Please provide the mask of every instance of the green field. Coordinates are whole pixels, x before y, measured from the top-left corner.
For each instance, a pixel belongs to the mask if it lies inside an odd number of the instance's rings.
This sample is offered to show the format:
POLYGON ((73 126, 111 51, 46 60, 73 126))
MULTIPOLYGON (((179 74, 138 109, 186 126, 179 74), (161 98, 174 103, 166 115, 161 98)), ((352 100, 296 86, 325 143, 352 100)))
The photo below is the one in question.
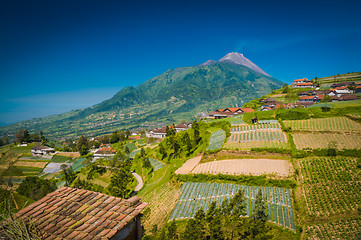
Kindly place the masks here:
POLYGON ((127 146, 128 148, 131 152, 137 149, 138 149, 138 148, 134 142, 129 142, 131 143, 127 143, 124 147, 123 149, 125 149, 127 146))
POLYGON ((72 157, 61 156, 59 155, 54 155, 51 160, 51 162, 58 163, 64 163, 69 161, 72 160, 72 157))
POLYGON ((358 206, 361 206, 361 171, 357 166, 357 159, 353 158, 338 157, 334 158, 328 157, 322 158, 311 158, 300 160, 299 163, 302 176, 302 180, 303 188, 305 193, 304 197, 307 204, 307 213, 312 216, 325 217, 336 216, 342 214, 352 214, 358 206))
POLYGON ((172 220, 177 220, 191 218, 193 217, 198 209, 203 208, 206 213, 208 208, 213 201, 216 201, 218 207, 223 201, 223 200, 232 198, 241 188, 244 192, 246 201, 246 216, 251 216, 255 205, 255 197, 258 191, 261 190, 266 202, 268 221, 284 226, 293 230, 295 230, 295 226, 294 213, 290 189, 286 188, 250 186, 224 183, 211 183, 187 182, 181 186, 181 194, 177 203, 169 219, 172 220))
POLYGON ((291 127, 292 131, 317 131, 340 132, 352 132, 361 133, 361 124, 348 118, 344 117, 335 117, 333 118, 321 118, 302 120, 294 120, 284 121, 284 123, 287 127, 291 127))

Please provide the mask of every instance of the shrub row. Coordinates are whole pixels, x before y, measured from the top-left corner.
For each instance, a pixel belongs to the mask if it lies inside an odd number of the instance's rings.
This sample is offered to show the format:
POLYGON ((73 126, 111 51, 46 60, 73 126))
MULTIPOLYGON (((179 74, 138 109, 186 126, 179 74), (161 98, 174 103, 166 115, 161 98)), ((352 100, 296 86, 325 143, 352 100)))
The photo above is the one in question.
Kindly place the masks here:
POLYGON ((296 188, 296 183, 291 180, 277 180, 268 178, 266 175, 257 176, 245 175, 229 175, 219 174, 215 175, 207 174, 187 174, 183 175, 179 174, 176 177, 178 181, 185 182, 226 182, 238 184, 249 185, 262 186, 275 187, 292 188, 296 188))

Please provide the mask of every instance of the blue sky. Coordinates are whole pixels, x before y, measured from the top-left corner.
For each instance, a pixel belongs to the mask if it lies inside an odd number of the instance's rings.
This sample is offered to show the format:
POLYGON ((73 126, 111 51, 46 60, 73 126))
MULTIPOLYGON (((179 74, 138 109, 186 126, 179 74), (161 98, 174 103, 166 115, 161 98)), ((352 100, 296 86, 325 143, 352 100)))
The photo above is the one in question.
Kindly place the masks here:
POLYGON ((240 1, 129 1, 89 0, 85 1, 61 0, 26 1, 14 0, 0 2, 0 77, 2 88, 0 96, 0 124, 9 123, 41 116, 46 116, 71 110, 90 106, 109 98, 125 86, 135 86, 172 68, 196 65, 211 59, 217 60, 230 52, 240 52, 272 76, 287 83, 302 77, 313 78, 343 73, 361 71, 361 32, 361 1, 240 1))

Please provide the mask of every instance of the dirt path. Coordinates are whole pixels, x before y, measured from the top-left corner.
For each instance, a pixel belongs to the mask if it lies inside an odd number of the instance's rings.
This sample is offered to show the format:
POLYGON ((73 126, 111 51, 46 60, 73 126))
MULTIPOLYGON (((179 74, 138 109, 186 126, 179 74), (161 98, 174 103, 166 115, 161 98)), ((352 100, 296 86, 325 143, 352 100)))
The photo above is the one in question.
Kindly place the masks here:
POLYGON ((138 183, 139 184, 135 187, 134 191, 137 192, 141 189, 142 189, 142 188, 144 184, 142 179, 141 176, 134 172, 131 172, 133 176, 137 179, 138 183))
POLYGON ((194 158, 188 159, 180 168, 175 171, 176 174, 188 174, 198 165, 201 160, 202 156, 198 156, 194 158))

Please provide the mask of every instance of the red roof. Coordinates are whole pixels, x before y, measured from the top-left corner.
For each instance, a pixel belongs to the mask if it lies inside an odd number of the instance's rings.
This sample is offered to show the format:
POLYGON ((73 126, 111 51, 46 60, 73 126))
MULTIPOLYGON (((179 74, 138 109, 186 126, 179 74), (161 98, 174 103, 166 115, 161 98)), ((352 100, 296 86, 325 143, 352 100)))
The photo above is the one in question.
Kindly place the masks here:
POLYGON ((37 224, 37 228, 43 233, 43 239, 69 239, 73 240, 88 239, 110 239, 118 233, 142 211, 148 204, 141 202, 139 197, 135 196, 129 199, 123 199, 91 191, 66 187, 62 187, 53 192, 18 212, 15 217, 26 219, 31 219, 37 224))
POLYGON ((116 152, 116 150, 115 150, 110 147, 103 147, 94 153, 99 154, 115 154, 116 152))
POLYGON ((232 112, 235 112, 242 109, 240 108, 237 107, 233 108, 228 108, 224 109, 224 111, 229 110, 232 112))
POLYGON ((251 108, 241 108, 242 111, 246 113, 250 112, 254 112, 255 111, 251 108))
POLYGON ((302 78, 304 79, 298 79, 294 80, 294 82, 307 81, 309 80, 306 78, 302 78))
POLYGON ((295 85, 300 86, 304 86, 313 85, 313 83, 312 82, 309 82, 305 83, 298 83, 295 85))

